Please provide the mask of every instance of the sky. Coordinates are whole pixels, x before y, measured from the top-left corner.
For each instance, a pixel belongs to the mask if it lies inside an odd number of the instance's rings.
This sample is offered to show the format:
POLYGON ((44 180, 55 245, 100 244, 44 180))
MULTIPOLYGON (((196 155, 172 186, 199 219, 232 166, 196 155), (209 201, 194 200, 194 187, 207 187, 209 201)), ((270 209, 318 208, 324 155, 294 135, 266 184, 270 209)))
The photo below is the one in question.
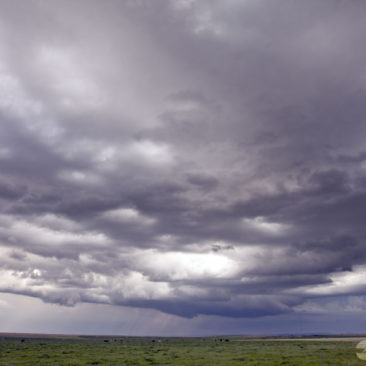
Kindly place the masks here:
POLYGON ((366 123, 365 2, 356 0, 153 0, 0 0, 0 331, 91 334, 164 335, 366 333, 366 123))

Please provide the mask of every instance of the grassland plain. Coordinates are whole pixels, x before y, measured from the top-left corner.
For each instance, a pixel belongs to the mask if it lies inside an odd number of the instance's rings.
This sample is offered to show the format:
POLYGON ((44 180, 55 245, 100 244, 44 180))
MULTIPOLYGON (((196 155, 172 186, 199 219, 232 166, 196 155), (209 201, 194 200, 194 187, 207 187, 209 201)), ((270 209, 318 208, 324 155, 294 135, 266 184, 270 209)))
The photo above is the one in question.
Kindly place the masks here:
POLYGON ((240 337, 226 337, 221 339, 216 337, 198 338, 150 338, 128 337, 71 337, 67 338, 57 337, 19 337, 14 336, 3 336, 0 341, 0 365, 8 366, 19 365, 61 365, 66 366, 89 365, 153 365, 206 366, 213 365, 218 366, 243 365, 256 366, 283 365, 348 365, 366 365, 366 361, 359 360, 356 356, 355 349, 358 340, 344 339, 318 339, 314 340, 294 339, 289 340, 279 339, 251 339, 240 337))

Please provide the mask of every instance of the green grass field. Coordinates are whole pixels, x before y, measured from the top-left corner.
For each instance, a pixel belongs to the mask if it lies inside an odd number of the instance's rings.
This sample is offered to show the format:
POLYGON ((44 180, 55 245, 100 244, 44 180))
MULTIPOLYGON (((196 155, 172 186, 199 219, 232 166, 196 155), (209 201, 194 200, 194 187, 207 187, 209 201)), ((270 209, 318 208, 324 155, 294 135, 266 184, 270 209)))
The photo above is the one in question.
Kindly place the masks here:
POLYGON ((0 365, 129 365, 185 365, 189 366, 208 365, 220 366, 239 365, 328 365, 366 365, 366 361, 359 360, 356 356, 355 349, 356 341, 294 340, 289 341, 281 340, 250 340, 239 337, 217 338, 144 338, 122 337, 111 338, 95 337, 82 337, 73 339, 49 338, 22 338, 4 337, 0 341, 0 365))

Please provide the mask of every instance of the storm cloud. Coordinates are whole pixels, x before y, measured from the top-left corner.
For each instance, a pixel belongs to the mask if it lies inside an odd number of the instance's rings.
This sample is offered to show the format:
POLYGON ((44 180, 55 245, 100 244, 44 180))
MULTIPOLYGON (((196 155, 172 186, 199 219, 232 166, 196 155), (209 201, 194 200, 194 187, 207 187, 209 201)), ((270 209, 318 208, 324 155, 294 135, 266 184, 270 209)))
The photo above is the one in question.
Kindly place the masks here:
POLYGON ((14 1, 1 0, 0 9, 0 292, 37 297, 45 302, 69 306, 80 303, 101 304, 151 309, 181 317, 213 316, 243 318, 322 313, 331 306, 342 314, 351 309, 365 312, 366 232, 364 222, 366 214, 366 85, 364 37, 366 2, 330 0, 320 1, 202 0, 14 1))

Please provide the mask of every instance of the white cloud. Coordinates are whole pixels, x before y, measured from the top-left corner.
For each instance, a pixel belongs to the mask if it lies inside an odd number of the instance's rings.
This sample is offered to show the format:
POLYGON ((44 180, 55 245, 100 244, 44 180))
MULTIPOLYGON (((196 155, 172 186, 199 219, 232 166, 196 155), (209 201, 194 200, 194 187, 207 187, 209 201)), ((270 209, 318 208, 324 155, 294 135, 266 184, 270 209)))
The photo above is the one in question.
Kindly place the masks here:
POLYGON ((127 275, 119 276, 111 278, 109 282, 110 289, 112 290, 113 296, 119 297, 122 299, 160 299, 167 298, 171 293, 171 288, 168 282, 158 281, 151 281, 145 276, 141 273, 136 271, 132 271, 127 275))
POLYGON ((171 148, 168 144, 164 143, 159 143, 149 140, 142 140, 133 142, 126 151, 127 156, 129 155, 133 158, 138 158, 149 163, 156 164, 170 164, 173 160, 173 156, 171 148))
POLYGON ((40 226, 47 227, 55 230, 68 231, 77 231, 82 229, 80 224, 63 216, 54 214, 52 213, 45 213, 47 214, 37 216, 33 218, 35 223, 39 225, 40 226))
POLYGON ((63 246, 79 244, 87 245, 93 247, 102 247, 111 243, 110 239, 103 233, 97 232, 76 232, 64 230, 58 230, 44 226, 47 221, 43 221, 42 226, 38 224, 23 220, 13 216, 1 215, 0 220, 0 234, 8 238, 12 242, 25 247, 29 244, 38 245, 36 246, 42 245, 46 247, 55 246, 63 246))
POLYGON ((12 118, 27 131, 38 138, 42 140, 43 143, 53 146, 63 134, 63 130, 54 119, 49 116, 47 109, 42 100, 32 97, 21 80, 14 74, 7 70, 7 69, 4 65, 0 64, 0 110, 6 115, 12 118))
POLYGON ((17 77, 6 70, 4 66, 0 64, 0 109, 10 116, 20 117, 22 119, 32 116, 39 116, 43 111, 43 106, 41 102, 35 99, 28 96, 24 89, 21 82, 17 77))
POLYGON ((80 60, 80 56, 72 49, 50 46, 42 46, 38 51, 38 62, 36 66, 42 71, 42 75, 47 79, 49 88, 58 94, 60 106, 69 109, 79 110, 85 108, 98 108, 104 105, 104 99, 100 91, 95 83, 87 72, 87 64, 86 60, 80 60))
POLYGON ((101 176, 96 174, 93 172, 89 171, 67 170, 63 170, 58 173, 58 178, 65 181, 75 184, 80 185, 97 185, 102 184, 103 180, 101 176))
POLYGON ((147 225, 155 224, 155 219, 141 214, 137 209, 128 207, 115 209, 104 212, 101 216, 106 219, 117 222, 131 223, 147 225))
POLYGON ((295 292, 299 291, 304 293, 308 295, 332 295, 349 294, 354 291, 358 291, 365 288, 366 265, 358 265, 353 268, 352 272, 336 272, 329 275, 330 283, 316 285, 314 286, 308 286, 293 290, 295 292))
POLYGON ((153 276, 159 278, 165 278, 171 280, 179 280, 186 279, 191 280, 195 279, 216 278, 229 278, 236 275, 240 268, 240 264, 229 258, 224 255, 212 253, 196 253, 174 252, 168 252, 162 253, 155 250, 149 250, 139 253, 139 258, 136 258, 137 263, 137 267, 143 271, 147 271, 153 276))
POLYGON ((259 216, 252 219, 247 218, 243 219, 244 224, 248 227, 252 228, 258 231, 274 235, 280 235, 285 234, 289 227, 288 225, 280 223, 266 221, 264 217, 259 216))

